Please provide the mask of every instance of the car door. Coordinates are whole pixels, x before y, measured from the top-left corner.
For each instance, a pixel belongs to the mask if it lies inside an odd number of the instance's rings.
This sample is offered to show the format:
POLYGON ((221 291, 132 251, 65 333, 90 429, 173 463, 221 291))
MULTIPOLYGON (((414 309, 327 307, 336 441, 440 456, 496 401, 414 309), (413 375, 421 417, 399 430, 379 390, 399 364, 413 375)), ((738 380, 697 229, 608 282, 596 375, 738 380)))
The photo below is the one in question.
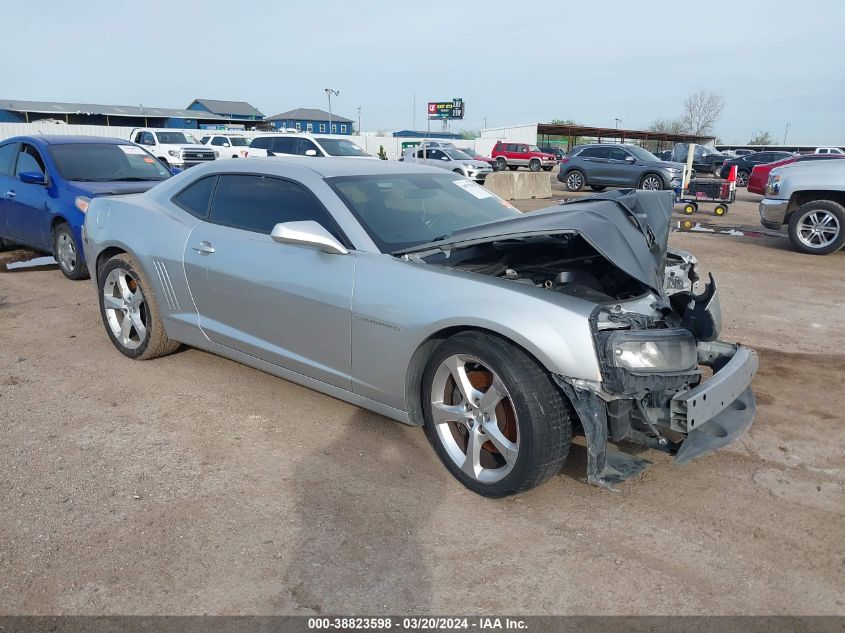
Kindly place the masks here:
POLYGON ((10 143, 0 144, 0 234, 10 237, 9 212, 14 199, 17 181, 14 177, 14 168, 19 146, 15 141, 10 143))
POLYGON ((48 232, 50 204, 52 200, 50 193, 51 180, 48 175, 44 160, 39 151, 30 143, 21 143, 19 149, 14 170, 14 178, 9 187, 4 193, 7 200, 6 212, 9 235, 13 240, 47 249, 51 249, 50 238, 48 232), (37 184, 25 183, 20 180, 20 173, 39 173, 45 180, 47 184, 37 184))
POLYGON ((579 161, 578 162, 584 173, 589 184, 608 184, 609 172, 609 167, 608 163, 610 156, 610 149, 605 147, 587 147, 578 154, 579 161))
POLYGON ((637 164, 636 160, 628 160, 635 157, 623 148, 613 147, 609 148, 609 156, 606 163, 606 183, 612 185, 627 186, 636 187, 639 182, 639 177, 642 170, 642 166, 637 164))
POLYGON ((228 138, 221 136, 214 136, 209 144, 219 153, 219 158, 228 158, 232 157, 234 153, 231 149, 228 138))
POLYGON ((324 157, 325 153, 312 141, 306 138, 300 138, 296 150, 296 154, 305 156, 310 154, 307 152, 312 151, 316 153, 310 156, 324 157))
POLYGON ((189 236, 184 254, 185 273, 199 316, 200 327, 210 340, 273 364, 345 389, 351 389, 351 303, 356 257, 354 251, 346 255, 328 254, 311 247, 277 243, 269 236, 273 226, 282 222, 315 220, 346 244, 346 239, 321 203, 302 183, 275 177, 239 174, 219 175, 207 218, 198 223, 189 236))

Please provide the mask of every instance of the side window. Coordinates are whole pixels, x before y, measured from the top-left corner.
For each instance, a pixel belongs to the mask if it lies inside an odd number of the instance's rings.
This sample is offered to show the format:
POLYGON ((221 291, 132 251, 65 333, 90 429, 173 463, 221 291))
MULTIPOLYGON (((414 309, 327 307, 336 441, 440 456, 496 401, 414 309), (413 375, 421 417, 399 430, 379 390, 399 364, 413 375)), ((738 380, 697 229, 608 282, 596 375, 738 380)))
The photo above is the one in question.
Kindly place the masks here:
POLYGON ((146 145, 154 146, 156 144, 154 136, 151 132, 142 132, 140 143, 146 145))
POLYGON ((517 150, 517 146, 516 144, 509 143, 505 145, 507 146, 506 147, 505 151, 510 152, 515 152, 519 150, 517 150))
POLYGON ((610 157, 610 152, 609 148, 593 147, 584 149, 579 156, 586 158, 595 158, 606 159, 610 157))
POLYGON ((295 154, 297 138, 283 137, 275 137, 273 141, 272 151, 276 153, 287 154, 295 154))
POLYGON ((309 132, 313 132, 313 123, 307 123, 306 126, 306 131, 309 132))
POLYGON ((625 161, 630 154, 626 151, 620 148, 610 148, 610 159, 620 161, 625 161))
POLYGON ((272 139, 271 137, 258 137, 254 138, 250 144, 250 147, 261 149, 269 149, 271 145, 272 139))
POLYGON ((332 133, 336 133, 337 131, 337 125, 333 123, 331 127, 332 127, 332 133))
POLYGON ((342 133, 346 133, 347 129, 347 126, 344 124, 342 124, 341 127, 341 131, 342 133))
POLYGON ((326 130, 326 125, 325 123, 321 123, 319 126, 319 131, 321 132, 325 132, 326 130))
POLYGON ((43 161, 35 148, 27 144, 22 144, 15 172, 15 177, 24 172, 36 172, 44 175, 46 172, 43 161))
POLYGON ((135 134, 134 141, 136 143, 141 144, 142 142, 142 132, 138 132, 135 134))
POLYGON ((203 136, 200 140, 201 143, 204 144, 208 144, 208 142, 210 137, 208 136, 203 136))
POLYGON ((317 156, 322 156, 323 154, 315 144, 311 141, 307 139, 299 139, 299 142, 297 150, 297 154, 302 155, 306 155, 307 150, 314 150, 317 154, 317 156))
POLYGON ((769 153, 761 153, 754 154, 752 158, 753 162, 760 163, 766 163, 771 161, 771 157, 769 153))
POLYGON ((296 121, 295 128, 297 131, 301 131, 301 123, 296 121))
POLYGON ((17 143, 10 143, 6 145, 0 146, 0 176, 5 175, 7 176, 12 174, 14 163, 17 153, 17 143))
POLYGON ((443 150, 435 149, 430 149, 429 152, 429 158, 435 160, 440 160, 445 156, 444 152, 441 151, 443 150))
POLYGON ((312 193, 300 184, 276 178, 252 175, 221 175, 211 204, 210 221, 218 224, 269 235, 276 223, 310 220, 316 221, 339 239, 339 232, 329 214, 312 193))
POLYGON ((218 176, 210 176, 195 182, 172 198, 172 202, 184 210, 201 219, 207 219, 212 194, 214 190, 218 176))
POLYGON ((217 136, 212 139, 211 144, 215 146, 224 146, 228 141, 225 137, 221 137, 217 136))

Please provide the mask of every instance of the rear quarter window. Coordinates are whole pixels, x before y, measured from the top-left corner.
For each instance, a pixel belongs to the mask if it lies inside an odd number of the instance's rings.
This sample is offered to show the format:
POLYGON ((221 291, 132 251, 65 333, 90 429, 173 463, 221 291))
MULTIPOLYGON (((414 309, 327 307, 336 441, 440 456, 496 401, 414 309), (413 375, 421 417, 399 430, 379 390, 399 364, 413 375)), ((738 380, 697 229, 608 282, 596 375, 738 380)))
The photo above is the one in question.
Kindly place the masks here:
POLYGON ((208 218, 211 199, 215 189, 218 178, 217 176, 209 176, 196 181, 177 194, 172 198, 172 202, 184 210, 198 218, 203 219, 208 218))

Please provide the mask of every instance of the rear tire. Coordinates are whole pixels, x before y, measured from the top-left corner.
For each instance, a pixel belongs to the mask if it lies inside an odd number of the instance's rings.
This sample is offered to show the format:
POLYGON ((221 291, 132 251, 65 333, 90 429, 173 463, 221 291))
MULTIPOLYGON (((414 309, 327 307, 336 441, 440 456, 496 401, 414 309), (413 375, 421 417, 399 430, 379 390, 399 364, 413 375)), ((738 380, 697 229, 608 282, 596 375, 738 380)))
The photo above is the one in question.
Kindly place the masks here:
POLYGON ((438 456, 447 468, 464 486, 485 497, 501 497, 526 491, 544 482, 559 472, 568 454, 571 442, 571 423, 568 403, 545 369, 520 348, 499 337, 479 332, 463 332, 442 343, 434 352, 423 375, 422 394, 426 434, 438 456))
POLYGON ((129 254, 122 253, 108 259, 98 277, 98 292, 101 317, 107 333, 112 342, 121 353, 134 360, 146 360, 170 354, 180 348, 180 343, 172 340, 166 334, 152 289, 137 260, 129 254))
POLYGON ((59 265, 60 270, 68 279, 75 280, 80 280, 89 278, 89 273, 81 252, 74 238, 72 231, 67 223, 62 223, 55 228, 53 234, 53 255, 59 265))
POLYGON ((826 255, 841 249, 845 243, 845 206, 831 200, 817 200, 806 203, 794 211, 791 215, 788 226, 788 233, 790 241, 799 252, 816 255, 826 255))
POLYGON ((567 190, 571 192, 578 192, 582 190, 586 184, 586 177, 580 170, 574 169, 566 174, 565 180, 564 180, 567 190))

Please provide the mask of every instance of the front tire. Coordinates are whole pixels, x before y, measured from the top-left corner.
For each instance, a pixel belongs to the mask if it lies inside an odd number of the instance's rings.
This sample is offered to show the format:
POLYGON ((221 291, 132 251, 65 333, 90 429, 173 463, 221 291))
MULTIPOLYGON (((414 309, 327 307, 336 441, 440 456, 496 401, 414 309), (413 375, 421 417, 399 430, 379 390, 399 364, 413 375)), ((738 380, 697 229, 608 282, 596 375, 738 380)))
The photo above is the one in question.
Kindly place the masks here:
POLYGON ((537 172, 540 171, 542 166, 540 161, 536 159, 533 159, 529 161, 529 170, 533 172, 537 172))
POLYGON ((179 348, 180 343, 172 340, 166 334, 152 289, 136 259, 130 255, 124 253, 115 256, 106 262, 98 277, 98 291, 101 316, 110 340, 120 352, 129 358, 137 360, 146 360, 170 354, 179 348))
POLYGON ((53 235, 53 255, 59 265, 60 270, 68 279, 75 280, 87 279, 90 276, 88 270, 68 224, 62 223, 55 228, 53 235))
POLYGON ((749 176, 749 172, 745 171, 738 171, 736 183, 736 186, 741 187, 747 187, 749 176))
POLYGON ((655 174, 646 174, 641 180, 638 188, 645 190, 662 190, 664 187, 664 183, 661 177, 655 174))
POLYGON ((586 179, 584 173, 576 169, 567 173, 564 181, 568 191, 573 192, 577 192, 582 190, 586 184, 586 179))
POLYGON ((500 157, 496 159, 497 172, 498 171, 503 171, 508 167, 507 163, 505 159, 501 157, 500 157))
POLYGON ((806 203, 794 211, 789 219, 788 233, 790 241, 799 252, 817 255, 826 255, 841 249, 845 243, 845 206, 831 200, 819 200, 806 203))
POLYGON ((423 403, 426 434, 444 465, 466 487, 482 496, 499 497, 520 493, 541 484, 559 472, 568 454, 571 442, 571 424, 567 402, 545 369, 520 348, 496 336, 478 332, 464 332, 449 338, 434 351, 423 375, 423 403))

